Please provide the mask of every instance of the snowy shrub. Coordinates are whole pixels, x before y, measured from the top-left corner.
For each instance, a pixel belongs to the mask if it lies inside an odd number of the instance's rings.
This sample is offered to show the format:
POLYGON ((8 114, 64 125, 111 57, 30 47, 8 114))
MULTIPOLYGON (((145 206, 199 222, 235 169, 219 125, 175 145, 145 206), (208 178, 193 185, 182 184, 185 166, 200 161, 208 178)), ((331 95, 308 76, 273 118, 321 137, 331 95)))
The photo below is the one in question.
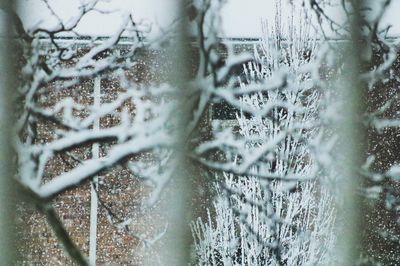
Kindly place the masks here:
MULTIPOLYGON (((331 257, 329 252, 333 247, 335 239, 333 229, 335 218, 335 211, 333 207, 333 199, 329 190, 317 180, 308 180, 315 170, 304 138, 310 137, 315 132, 310 131, 288 137, 281 144, 276 146, 274 154, 267 154, 265 160, 260 161, 256 169, 252 169, 255 175, 260 171, 269 173, 273 176, 286 176, 281 180, 269 180, 254 176, 236 176, 232 174, 225 174, 221 183, 222 189, 217 185, 217 198, 214 204, 215 214, 209 213, 207 224, 199 218, 192 226, 198 263, 202 265, 277 265, 281 264, 294 265, 326 265, 331 263, 331 257)), ((294 112, 285 112, 281 110, 273 110, 274 120, 255 116, 247 119, 242 113, 238 118, 241 134, 244 138, 255 139, 248 148, 259 145, 263 142, 276 138, 280 131, 287 130, 296 122, 305 122, 313 117, 311 105, 309 111, 301 116, 299 121, 294 112), (277 119, 281 123, 274 123, 277 119)), ((242 100, 257 105, 268 104, 269 101, 276 101, 275 97, 266 98, 262 95, 255 95, 242 100)), ((291 96, 295 97, 291 93, 286 96, 289 101, 291 96)))
POLYGON ((332 230, 335 218, 335 213, 331 205, 332 197, 326 189, 321 189, 315 181, 302 182, 296 185, 294 190, 288 191, 286 182, 277 181, 268 183, 253 177, 236 177, 232 175, 225 175, 225 186, 231 191, 240 192, 228 196, 220 194, 214 204, 215 214, 209 214, 207 223, 200 218, 192 224, 192 229, 195 240, 195 249, 198 265, 205 265, 327 265, 332 264, 332 258, 330 252, 334 246, 335 237, 332 230))
MULTIPOLYGON (((277 12, 274 27, 270 32, 272 36, 267 31, 268 25, 264 23, 265 37, 262 42, 261 49, 255 48, 255 61, 244 66, 246 78, 241 84, 244 91, 248 85, 266 82, 278 69, 286 68, 291 75, 284 88, 270 89, 253 94, 244 95, 241 99, 243 106, 249 106, 257 110, 264 110, 271 105, 271 110, 266 114, 254 114, 250 116, 243 111, 237 115, 240 136, 245 140, 247 152, 256 156, 259 149, 272 142, 273 148, 261 156, 251 168, 252 175, 240 175, 224 172, 222 180, 218 179, 216 187, 217 195, 214 203, 213 210, 209 210, 206 223, 200 218, 191 224, 195 243, 196 263, 200 265, 328 265, 334 263, 330 251, 334 248, 335 238, 333 231, 335 220, 335 213, 332 194, 316 176, 318 171, 307 143, 318 133, 318 128, 310 126, 317 117, 319 92, 309 85, 309 76, 301 73, 300 68, 311 60, 316 42, 311 38, 305 18, 299 26, 294 24, 295 9, 293 9, 288 29, 283 29, 281 22, 281 14, 277 12), (280 140, 284 131, 285 137, 280 140)), ((242 159, 239 155, 231 164, 240 165, 242 159)), ((281 9, 277 0, 277 11, 281 9)))

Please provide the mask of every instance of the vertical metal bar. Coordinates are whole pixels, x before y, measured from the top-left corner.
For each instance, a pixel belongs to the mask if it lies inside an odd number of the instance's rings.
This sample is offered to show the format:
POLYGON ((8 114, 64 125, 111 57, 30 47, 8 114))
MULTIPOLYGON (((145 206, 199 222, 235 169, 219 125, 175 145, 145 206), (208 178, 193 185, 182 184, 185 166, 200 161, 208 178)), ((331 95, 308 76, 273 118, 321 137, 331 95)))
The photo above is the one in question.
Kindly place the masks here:
POLYGON ((186 0, 176 0, 176 4, 177 10, 176 15, 181 19, 174 43, 168 50, 169 56, 172 60, 171 65, 174 69, 168 71, 169 75, 169 82, 176 87, 179 93, 177 97, 178 103, 176 107, 176 114, 179 118, 178 132, 176 134, 176 146, 174 150, 175 157, 179 162, 174 172, 172 183, 167 189, 168 198, 162 203, 164 214, 168 220, 168 225, 167 232, 163 239, 166 244, 159 252, 165 265, 188 265, 190 258, 190 254, 191 234, 189 225, 191 218, 190 206, 191 194, 190 180, 194 177, 194 173, 187 155, 187 146, 185 142, 187 135, 186 129, 193 112, 185 101, 185 94, 188 89, 188 83, 190 67, 188 58, 191 56, 189 50, 188 25, 185 9, 187 2, 186 0))
POLYGON ((341 100, 344 104, 342 110, 345 115, 342 122, 338 126, 342 144, 338 155, 343 158, 343 167, 338 170, 341 176, 339 186, 340 196, 340 203, 338 211, 338 219, 341 223, 338 234, 338 249, 336 255, 339 260, 339 265, 355 265, 359 257, 360 247, 360 238, 362 233, 361 212, 362 202, 359 194, 359 190, 362 183, 357 169, 362 165, 362 161, 365 144, 365 130, 361 122, 360 122, 365 109, 364 97, 365 93, 365 87, 360 78, 360 73, 362 66, 360 43, 362 39, 361 16, 361 7, 367 2, 364 0, 352 0, 354 13, 349 20, 351 32, 350 41, 345 51, 345 55, 344 67, 342 77, 337 89, 341 92, 341 100))
MULTIPOLYGON (((98 209, 98 203, 97 192, 96 192, 98 184, 97 182, 97 178, 96 176, 91 184, 91 197, 90 220, 90 228, 89 251, 89 260, 92 265, 96 265, 96 260, 97 238, 97 231, 98 209)), ((100 108, 101 102, 101 77, 96 77, 94 84, 94 88, 93 95, 94 101, 93 105, 96 111, 100 108)), ((99 153, 99 143, 94 143, 92 146, 92 159, 98 159, 100 154, 99 153)), ((98 131, 100 128, 100 120, 101 119, 97 118, 94 123, 93 127, 93 131, 98 131)))
MULTIPOLYGON (((13 48, 14 36, 12 33, 12 24, 10 17, 3 14, 0 18, 1 22, 0 39, 0 264, 5 265, 12 265, 16 262, 15 227, 16 195, 17 197, 16 188, 13 179, 15 175, 14 154, 11 143, 13 143, 13 110, 14 98, 13 91, 16 86, 15 67, 14 65, 16 56, 14 46, 13 48)), ((14 1, 8 0, 0 0, 0 8, 5 9, 13 9, 14 1)))

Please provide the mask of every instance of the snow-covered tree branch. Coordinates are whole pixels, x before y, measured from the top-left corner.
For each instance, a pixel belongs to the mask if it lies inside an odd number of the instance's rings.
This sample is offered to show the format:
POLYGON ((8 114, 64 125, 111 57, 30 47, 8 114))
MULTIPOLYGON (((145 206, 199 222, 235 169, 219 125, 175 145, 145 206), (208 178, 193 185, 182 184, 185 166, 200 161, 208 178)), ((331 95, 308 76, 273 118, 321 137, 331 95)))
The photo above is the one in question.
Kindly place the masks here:
MULTIPOLYGON (((2 5, 14 23, 13 32, 18 53, 18 79, 15 83, 17 95, 13 112, 16 122, 13 131, 18 173, 16 179, 25 196, 43 213, 67 252, 80 264, 89 264, 78 246, 69 235, 54 209, 55 202, 62 196, 91 183, 93 197, 106 212, 109 220, 116 228, 124 230, 146 247, 154 248, 163 238, 172 239, 169 234, 173 233, 178 241, 159 254, 180 250, 179 262, 188 260, 189 203, 191 199, 190 182, 202 175, 208 175, 215 194, 214 206, 202 217, 191 224, 194 238, 195 262, 201 265, 276 265, 333 264, 342 262, 336 253, 337 240, 348 241, 337 232, 347 218, 352 226, 344 227, 352 233, 354 246, 342 252, 350 265, 361 252, 363 259, 378 260, 371 243, 359 249, 360 239, 368 239, 373 232, 394 245, 388 234, 400 226, 389 214, 390 231, 376 229, 377 218, 369 219, 365 237, 354 233, 360 221, 379 206, 392 213, 397 211, 399 204, 397 187, 400 172, 396 144, 399 124, 398 97, 398 40, 388 38, 389 27, 382 28, 381 23, 390 1, 379 1, 373 14, 368 1, 320 1, 291 1, 290 5, 275 0, 275 19, 261 22, 264 35, 251 49, 241 50, 224 38, 222 13, 226 1, 197 0, 181 2, 179 16, 161 38, 147 38, 151 26, 136 19, 135 14, 121 12, 121 23, 111 36, 82 36, 77 29, 93 12, 105 16, 113 12, 102 9, 103 0, 82 1, 74 16, 66 20, 53 8, 51 1, 41 0, 55 22, 51 26, 40 23, 27 28, 17 12, 2 5), (139 178, 152 188, 144 206, 150 207, 165 202, 165 194, 177 208, 167 209, 172 217, 151 240, 129 229, 134 215, 117 211, 104 202, 100 188, 107 180, 106 176, 122 169, 132 178, 139 178), (225 122, 212 117, 218 105, 233 112, 235 117, 228 128, 225 122), (151 66, 144 52, 157 50, 162 55, 155 66, 151 66), (332 16, 331 7, 343 12, 341 19, 332 16), (153 68, 156 77, 148 77, 144 67, 153 68), (380 139, 394 147, 385 148, 380 139)), ((394 261, 399 254, 384 258, 384 262, 394 261)))

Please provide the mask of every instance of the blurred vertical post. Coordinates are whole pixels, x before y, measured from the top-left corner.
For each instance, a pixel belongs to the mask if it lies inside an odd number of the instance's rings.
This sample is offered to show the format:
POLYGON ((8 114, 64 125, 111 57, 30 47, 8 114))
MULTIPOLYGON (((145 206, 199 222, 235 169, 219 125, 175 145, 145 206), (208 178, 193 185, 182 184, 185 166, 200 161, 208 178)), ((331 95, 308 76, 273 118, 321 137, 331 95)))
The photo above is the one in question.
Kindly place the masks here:
MULTIPOLYGON (((90 222, 89 245, 89 260, 92 265, 96 265, 97 238, 98 209, 98 201, 97 194, 96 190, 98 189, 98 177, 95 177, 91 184, 91 190, 90 213, 90 222)), ((99 110, 101 105, 101 77, 96 77, 94 81, 93 98, 93 107, 97 110, 99 110)), ((92 158, 99 159, 100 155, 100 150, 99 152, 100 147, 99 143, 94 143, 92 146, 92 158)), ((93 131, 99 131, 100 127, 100 118, 97 118, 94 123, 93 127, 93 131)))
MULTIPOLYGON (((14 265, 17 259, 16 254, 15 220, 16 208, 15 203, 16 189, 13 180, 15 174, 14 159, 14 155, 12 147, 12 139, 13 115, 14 113, 12 109, 14 103, 13 90, 15 90, 15 58, 14 54, 16 51, 13 43, 15 37, 12 32, 12 24, 11 17, 2 12, 0 15, 0 92, 0 265, 14 265)), ((13 10, 14 0, 0 0, 0 7, 2 11, 7 10, 13 10)))
POLYGON ((167 69, 168 77, 169 82, 178 89, 176 112, 179 121, 178 128, 176 135, 176 145, 174 148, 174 155, 178 162, 177 166, 172 177, 171 184, 166 188, 168 197, 162 204, 164 215, 168 221, 168 227, 164 240, 166 244, 160 252, 164 265, 188 265, 190 258, 191 232, 189 225, 191 217, 190 205, 191 197, 190 181, 194 178, 190 163, 187 154, 187 146, 188 132, 186 132, 194 107, 188 106, 185 95, 189 88, 188 83, 190 72, 189 60, 190 56, 189 47, 190 43, 189 37, 188 22, 185 9, 188 0, 176 0, 176 15, 180 20, 176 35, 167 51, 171 60, 171 69, 167 69))
POLYGON ((338 219, 339 224, 338 231, 338 249, 336 255, 339 261, 337 265, 355 265, 360 255, 361 235, 363 230, 361 221, 362 209, 362 202, 359 191, 362 184, 358 170, 362 164, 362 161, 365 150, 365 129, 362 123, 362 115, 365 109, 365 84, 361 81, 362 59, 363 48, 361 50, 363 37, 361 18, 362 6, 366 5, 366 0, 356 0, 352 2, 354 13, 350 18, 350 39, 345 49, 344 66, 341 79, 337 88, 340 92, 344 115, 338 126, 341 145, 338 154, 343 160, 343 166, 338 171, 340 175, 339 191, 340 195, 338 195, 339 200, 338 219))

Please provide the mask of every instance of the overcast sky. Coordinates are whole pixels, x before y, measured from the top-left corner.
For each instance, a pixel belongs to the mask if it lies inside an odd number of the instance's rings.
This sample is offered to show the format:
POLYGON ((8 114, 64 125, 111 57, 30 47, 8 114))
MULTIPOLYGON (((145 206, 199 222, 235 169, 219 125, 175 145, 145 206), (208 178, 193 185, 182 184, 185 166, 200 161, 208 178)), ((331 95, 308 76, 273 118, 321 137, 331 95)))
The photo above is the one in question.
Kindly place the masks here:
MULTIPOLYGON (((107 15, 96 13, 92 13, 83 20, 78 29, 79 33, 94 35, 92 34, 108 35, 113 33, 119 26, 122 22, 123 14, 128 12, 132 14, 136 21, 146 21, 151 23, 153 34, 160 33, 159 28, 167 28, 175 18, 176 0, 106 0, 98 6, 103 10, 116 11, 107 15)), ((274 12, 275 0, 229 0, 222 11, 223 25, 223 32, 226 37, 261 37, 261 19, 272 19, 274 12)), ((41 0, 22 0, 21 12, 26 28, 39 23, 43 25, 54 25, 57 21, 51 14, 41 0)), ((64 21, 68 21, 76 12, 81 0, 48 0, 49 4, 53 7, 58 16, 64 21)), ((400 10, 400 1, 393 1, 386 14, 384 24, 393 24, 392 35, 400 35, 400 19, 398 14, 400 10)), ((332 9, 331 13, 335 18, 340 19, 340 14, 332 9)), ((282 0, 284 10, 287 10, 285 4, 289 0, 282 0)), ((383 0, 374 0, 373 3, 377 3, 383 0)))

